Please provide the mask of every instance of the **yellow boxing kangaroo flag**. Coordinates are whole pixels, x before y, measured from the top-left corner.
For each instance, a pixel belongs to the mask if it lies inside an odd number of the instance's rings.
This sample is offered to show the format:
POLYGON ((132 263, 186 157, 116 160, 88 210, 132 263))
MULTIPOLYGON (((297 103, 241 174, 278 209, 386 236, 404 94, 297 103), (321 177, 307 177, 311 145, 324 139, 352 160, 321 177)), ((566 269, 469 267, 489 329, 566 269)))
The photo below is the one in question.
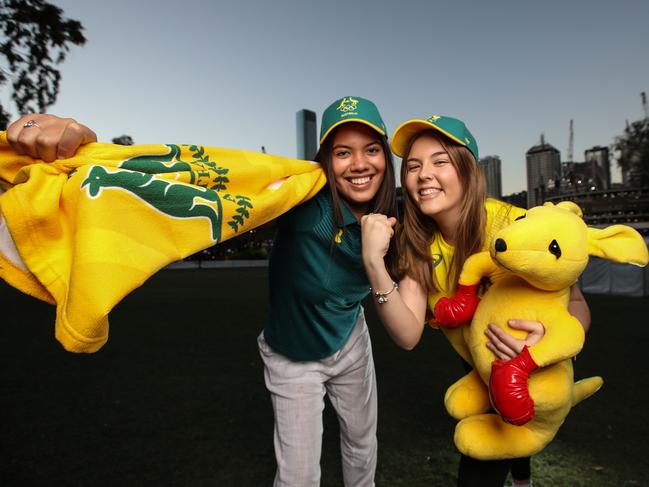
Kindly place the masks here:
POLYGON ((0 234, 4 234, 0 247, 0 277, 19 290, 56 305, 55 336, 67 350, 75 352, 95 352, 106 342, 108 337, 108 313, 120 300, 165 265, 263 224, 315 195, 326 182, 319 165, 312 162, 244 151, 189 145, 150 145, 128 146, 94 143, 81 147, 74 158, 48 163, 17 155, 7 144, 5 134, 0 132, 0 185, 4 192, 0 197, 0 234))

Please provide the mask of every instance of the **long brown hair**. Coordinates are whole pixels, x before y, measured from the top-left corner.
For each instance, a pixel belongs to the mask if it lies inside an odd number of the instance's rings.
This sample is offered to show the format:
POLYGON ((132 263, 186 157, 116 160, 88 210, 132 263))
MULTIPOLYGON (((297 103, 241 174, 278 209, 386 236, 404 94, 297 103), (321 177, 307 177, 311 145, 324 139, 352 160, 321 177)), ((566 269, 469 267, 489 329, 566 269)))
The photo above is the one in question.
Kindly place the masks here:
POLYGON ((422 131, 414 135, 410 140, 405 151, 401 168, 401 182, 403 189, 404 223, 399 236, 400 257, 399 262, 399 277, 409 276, 417 282, 430 294, 440 290, 444 286, 450 291, 454 291, 462 266, 468 257, 482 248, 485 237, 486 212, 485 208, 486 190, 484 177, 472 153, 466 148, 442 136, 438 132, 431 129, 422 131), (460 220, 456 231, 453 256, 448 266, 449 270, 446 283, 437 283, 434 277, 434 264, 430 249, 434 234, 440 231, 434 219, 422 213, 412 197, 405 188, 405 180, 407 172, 407 161, 415 141, 425 135, 432 136, 440 143, 448 155, 451 163, 455 167, 464 194, 460 209, 460 220))
MULTIPOLYGON (((396 180, 392 154, 386 137, 377 132, 375 133, 382 147, 385 159, 385 172, 380 187, 368 206, 368 213, 380 213, 392 217, 397 217, 396 190, 396 180)), ((341 207, 341 198, 337 189, 332 165, 333 143, 337 129, 335 129, 325 138, 314 159, 321 164, 326 176, 329 191, 331 195, 334 220, 337 231, 343 228, 343 219, 341 207)), ((385 260, 388 270, 394 279, 397 275, 396 245, 392 238, 385 260)))

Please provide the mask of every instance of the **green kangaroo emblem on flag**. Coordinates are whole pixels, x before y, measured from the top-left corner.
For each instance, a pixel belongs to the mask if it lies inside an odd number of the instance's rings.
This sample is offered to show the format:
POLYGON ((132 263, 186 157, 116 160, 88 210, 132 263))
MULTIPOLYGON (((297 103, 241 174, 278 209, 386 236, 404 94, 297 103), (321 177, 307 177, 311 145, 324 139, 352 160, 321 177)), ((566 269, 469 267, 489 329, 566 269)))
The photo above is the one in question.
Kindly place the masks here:
MULTIPOLYGON (((135 157, 121 163, 120 168, 113 171, 100 166, 92 166, 80 188, 86 188, 90 197, 95 198, 99 197, 103 188, 118 188, 128 191, 164 214, 177 218, 206 218, 210 221, 213 240, 217 243, 221 240, 222 206, 217 190, 226 188, 224 182, 228 182, 226 175, 229 169, 219 167, 203 155, 203 149, 192 145, 190 149, 198 151, 194 154, 199 171, 194 171, 191 164, 180 160, 180 146, 168 145, 170 153, 162 155, 147 155, 135 157), (155 178, 155 174, 189 171, 191 183, 205 185, 198 180, 205 177, 212 171, 218 175, 212 182, 216 182, 215 189, 155 178)), ((230 195, 225 195, 226 199, 230 199, 230 195)))
POLYGON ((221 228, 222 210, 219 196, 214 190, 187 185, 183 183, 175 183, 155 178, 151 175, 127 170, 118 170, 112 173, 100 166, 93 166, 89 172, 81 187, 88 187, 88 194, 93 198, 98 197, 104 188, 120 188, 133 194, 164 214, 178 218, 189 218, 204 217, 210 221, 212 230, 212 238, 215 242, 219 242, 221 237, 221 228), (200 200, 216 203, 217 208, 206 204, 201 204, 200 200))

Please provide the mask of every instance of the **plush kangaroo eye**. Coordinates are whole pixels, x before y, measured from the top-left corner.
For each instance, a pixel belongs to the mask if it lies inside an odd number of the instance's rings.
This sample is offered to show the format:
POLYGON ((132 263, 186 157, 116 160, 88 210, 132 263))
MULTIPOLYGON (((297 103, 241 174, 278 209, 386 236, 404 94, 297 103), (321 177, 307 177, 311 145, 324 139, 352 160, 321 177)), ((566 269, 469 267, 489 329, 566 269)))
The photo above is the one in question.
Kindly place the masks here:
POLYGON ((556 255, 554 256, 558 259, 561 255, 561 249, 559 245, 556 240, 553 240, 550 244, 548 248, 551 254, 556 255))
POLYGON ((525 218, 526 215, 524 214, 520 216, 516 218, 515 217, 515 221, 521 220, 521 219, 525 218))

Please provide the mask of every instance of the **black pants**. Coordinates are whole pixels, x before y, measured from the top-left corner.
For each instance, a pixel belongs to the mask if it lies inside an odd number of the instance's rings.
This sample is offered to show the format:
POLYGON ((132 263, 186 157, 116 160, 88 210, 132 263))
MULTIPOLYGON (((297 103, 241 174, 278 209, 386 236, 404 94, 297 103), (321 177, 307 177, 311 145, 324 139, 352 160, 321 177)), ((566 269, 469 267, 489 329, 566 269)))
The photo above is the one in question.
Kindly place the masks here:
POLYGON ((463 454, 460 460, 458 476, 458 487, 503 487, 507 474, 511 471, 513 478, 520 480, 528 479, 530 476, 530 457, 526 457, 507 460, 501 460, 483 461, 474 459, 463 454))
MULTIPOLYGON (((530 466, 531 458, 527 457, 505 460, 501 460, 483 461, 472 458, 465 455, 461 455, 458 474, 458 487, 503 487, 507 474, 511 471, 513 479, 524 480, 530 478, 531 474, 530 466)), ((462 360, 463 367, 468 374, 473 368, 466 362, 462 360)))

